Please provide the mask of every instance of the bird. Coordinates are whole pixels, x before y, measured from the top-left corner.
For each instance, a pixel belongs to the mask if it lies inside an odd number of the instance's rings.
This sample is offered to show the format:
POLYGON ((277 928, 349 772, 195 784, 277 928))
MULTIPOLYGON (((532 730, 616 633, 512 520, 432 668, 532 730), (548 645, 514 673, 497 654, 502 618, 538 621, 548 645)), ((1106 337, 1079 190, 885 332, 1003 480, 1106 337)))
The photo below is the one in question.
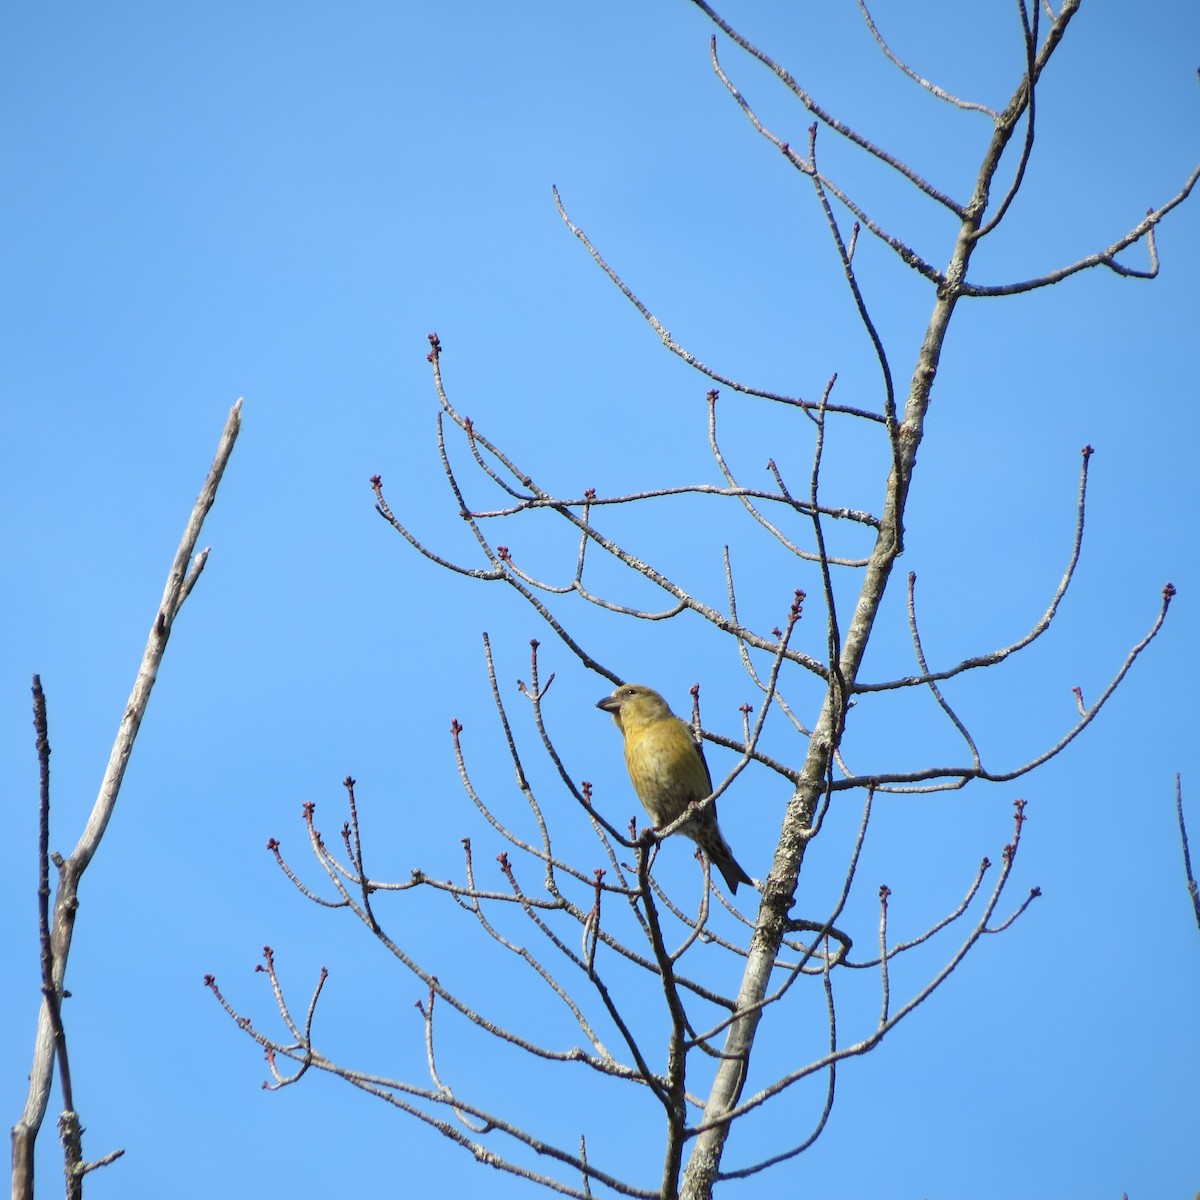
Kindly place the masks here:
MULTIPOLYGON (((662 696, 649 687, 625 683, 597 703, 596 707, 611 714, 624 739, 625 762, 635 791, 656 829, 664 828, 682 816, 690 803, 704 799, 713 793, 711 778, 700 744, 695 740, 690 726, 674 714, 662 696)), ((715 802, 684 823, 678 830, 697 844, 721 874, 733 895, 740 883, 755 884, 735 859, 718 825, 715 802)))

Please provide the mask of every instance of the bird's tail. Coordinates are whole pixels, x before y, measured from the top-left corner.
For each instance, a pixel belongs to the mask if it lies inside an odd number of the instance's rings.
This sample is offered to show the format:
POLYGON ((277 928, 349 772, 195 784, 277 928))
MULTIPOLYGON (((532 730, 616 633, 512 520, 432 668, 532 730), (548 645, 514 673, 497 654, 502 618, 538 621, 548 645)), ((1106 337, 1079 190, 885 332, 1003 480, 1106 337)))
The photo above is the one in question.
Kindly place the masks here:
POLYGON ((697 841, 711 863, 721 874, 731 894, 736 894, 739 883, 745 883, 754 886, 754 881, 734 858, 733 854, 715 821, 711 825, 697 841))

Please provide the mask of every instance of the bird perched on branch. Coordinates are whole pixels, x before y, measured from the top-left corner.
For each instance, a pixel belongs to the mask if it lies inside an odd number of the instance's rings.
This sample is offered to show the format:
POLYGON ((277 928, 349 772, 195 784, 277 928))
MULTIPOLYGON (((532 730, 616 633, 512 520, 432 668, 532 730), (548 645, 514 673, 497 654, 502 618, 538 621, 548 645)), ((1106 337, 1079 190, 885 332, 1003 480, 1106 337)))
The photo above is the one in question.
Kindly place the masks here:
MULTIPOLYGON (((597 703, 597 707, 610 713, 624 738, 625 760, 634 789, 656 829, 664 828, 682 816, 689 804, 712 795, 713 787, 702 749, 694 738, 691 727, 673 714, 663 697, 648 687, 627 683, 597 703)), ((739 882, 753 885, 753 880, 736 861, 718 825, 715 802, 687 821, 678 831, 697 843, 723 877, 731 893, 736 893, 739 882)))

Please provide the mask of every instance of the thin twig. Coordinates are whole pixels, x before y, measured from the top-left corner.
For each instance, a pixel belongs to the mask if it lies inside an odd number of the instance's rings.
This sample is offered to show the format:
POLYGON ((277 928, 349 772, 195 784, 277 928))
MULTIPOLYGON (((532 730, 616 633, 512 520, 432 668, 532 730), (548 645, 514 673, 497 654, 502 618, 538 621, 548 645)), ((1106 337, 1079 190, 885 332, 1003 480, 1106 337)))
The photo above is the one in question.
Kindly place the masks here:
POLYGON ((1198 926, 1200 928, 1200 891, 1191 863, 1188 837, 1184 814, 1182 795, 1181 776, 1177 773, 1175 779, 1176 814, 1179 827, 1188 892, 1191 899, 1198 926))
POLYGON ((879 31, 872 16, 863 0, 856 0, 870 31, 886 57, 913 81, 936 97, 964 110, 981 112, 994 118, 999 117, 995 110, 983 104, 964 100, 949 93, 923 77, 903 62, 892 50, 879 31))
MULTIPOLYGON (((568 228, 585 247, 597 264, 639 312, 659 337, 666 348, 706 376, 734 391, 806 410, 815 407, 813 402, 753 387, 723 375, 708 367, 677 342, 602 256, 584 232, 568 216, 556 186, 553 190, 556 205, 561 218, 568 228)), ((873 421, 882 421, 880 415, 864 409, 838 405, 829 410, 873 421)))

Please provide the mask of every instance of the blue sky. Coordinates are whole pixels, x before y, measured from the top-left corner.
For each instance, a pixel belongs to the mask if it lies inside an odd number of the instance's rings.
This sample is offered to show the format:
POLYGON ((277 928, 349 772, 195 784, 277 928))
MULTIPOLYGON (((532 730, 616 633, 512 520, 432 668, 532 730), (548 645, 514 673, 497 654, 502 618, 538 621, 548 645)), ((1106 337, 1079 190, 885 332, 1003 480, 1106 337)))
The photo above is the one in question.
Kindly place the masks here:
MULTIPOLYGON (((262 1059, 200 986, 206 972, 264 1026, 273 1004, 254 963, 267 942, 298 995, 331 968, 319 1029, 328 1050, 363 1068, 424 1081, 419 982, 393 967, 350 919, 302 902, 262 847, 272 835, 304 869, 303 801, 332 838, 344 819, 340 780, 353 773, 378 874, 460 873, 459 838, 473 836, 482 862, 498 850, 460 790, 447 729, 461 720, 474 774, 497 805, 517 804, 483 669, 480 632, 489 631, 510 702, 539 636, 559 746, 623 821, 632 810, 615 731, 591 706, 610 686, 578 664, 515 596, 435 570, 374 515, 368 477, 381 473, 392 506, 436 547, 478 565, 438 469, 426 333, 439 332, 453 401, 548 486, 575 495, 717 479, 705 448, 705 380, 668 355, 556 217, 550 187, 678 340, 727 375, 814 398, 834 371, 842 402, 878 406, 877 376, 810 189, 752 130, 710 70, 706 19, 685 2, 615 3, 594 10, 553 4, 54 6, 7 12, 1 77, 4 231, 0 382, 6 402, 0 712, 10 863, 0 883, 2 1078, 10 1124, 22 1106, 36 1009, 36 779, 28 682, 39 671, 50 700, 55 847, 70 850, 91 807, 171 557, 230 405, 244 395, 244 430, 204 536, 213 557, 178 623, 108 837, 84 881, 67 1008, 78 1102, 93 1157, 123 1145, 126 1159, 89 1180, 89 1197, 193 1195, 441 1188, 527 1193, 420 1127, 328 1078, 264 1094, 262 1059)), ((870 946, 877 884, 891 886, 894 935, 910 936, 956 905, 983 853, 998 861, 1018 795, 1030 814, 1008 901, 1044 891, 1013 929, 984 943, 938 994, 875 1052, 842 1068, 830 1127, 802 1161, 740 1191, 808 1186, 828 1197, 1189 1196, 1200 1184, 1193 1093, 1200 1062, 1200 960, 1174 823, 1173 774, 1181 770, 1200 831, 1192 688, 1198 661, 1195 468, 1200 220, 1194 200, 1160 227, 1161 276, 1150 284, 1096 271, 1026 297, 959 305, 918 462, 902 573, 916 570, 927 653, 941 666, 1015 640, 1043 613, 1070 551, 1080 446, 1094 445, 1084 560, 1055 627, 1019 661, 957 681, 951 693, 998 770, 1027 760, 1073 723, 1073 685, 1095 697, 1154 619, 1166 580, 1180 589, 1165 630, 1088 733, 1052 764, 1017 783, 880 803, 849 924, 870 946)), ((1200 155, 1200 14, 1180 0, 1135 23, 1123 6, 1087 0, 1039 92, 1039 138, 1024 193, 972 269, 980 283, 1026 278, 1105 247, 1178 189, 1200 155)), ((877 55, 852 3, 782 6, 740 0, 721 11, 833 110, 962 198, 988 135, 987 120, 933 103, 877 55)), ((1014 5, 889 2, 873 12, 901 55, 950 91, 1001 105, 1021 69, 1014 5)), ((702 682, 707 724, 734 732, 751 689, 732 652, 695 623, 642 626, 563 604, 596 658, 685 706, 690 684, 702 682)), ((656 1179, 658 1123, 563 1076, 530 1075, 446 1025, 454 1083, 545 1122, 573 1144, 582 1128, 656 1179)), ((769 629, 810 576, 774 578, 763 538, 715 509, 682 508, 624 519, 629 542, 719 597, 721 541, 733 543, 747 609, 769 629)), ((445 907, 398 897, 388 919, 440 972, 525 1017, 521 974, 476 945, 445 907)), ((862 773, 961 759, 962 750, 925 696, 857 708, 845 750, 862 773)), ((953 226, 824 131, 822 162, 926 258, 948 260, 953 226)), ((932 297, 889 253, 863 240, 858 267, 901 382, 908 378, 932 297)), ((738 472, 764 486, 767 457, 806 480, 807 436, 785 413, 724 393, 721 434, 738 472)), ((752 875, 766 873, 787 790, 748 774, 722 800, 722 826, 752 875)), ((721 62, 767 123, 801 146, 810 120, 767 73, 726 44, 721 62)), ((836 811, 807 863, 797 906, 817 915, 837 892, 858 800, 836 811)), ((877 454, 848 429, 825 465, 829 502, 878 506, 877 454)), ((820 1098, 800 1088, 731 1145, 730 1167, 811 1127, 820 1098)), ((914 671, 897 576, 863 677, 914 671)), ((534 521, 508 536, 518 560, 569 573, 572 540, 534 521)), ((771 1044, 812 1058, 824 1033, 817 997, 806 994, 771 1044)), ((573 817, 521 714, 523 750, 546 807, 573 817)), ((877 994, 858 980, 845 996, 844 1036, 869 1030, 877 994)), ((695 887, 690 855, 669 844, 659 860, 664 881, 695 887)), ((53 1104, 39 1159, 43 1185, 58 1186, 53 1104)), ((896 974, 898 998, 918 986, 936 956, 896 974)))

